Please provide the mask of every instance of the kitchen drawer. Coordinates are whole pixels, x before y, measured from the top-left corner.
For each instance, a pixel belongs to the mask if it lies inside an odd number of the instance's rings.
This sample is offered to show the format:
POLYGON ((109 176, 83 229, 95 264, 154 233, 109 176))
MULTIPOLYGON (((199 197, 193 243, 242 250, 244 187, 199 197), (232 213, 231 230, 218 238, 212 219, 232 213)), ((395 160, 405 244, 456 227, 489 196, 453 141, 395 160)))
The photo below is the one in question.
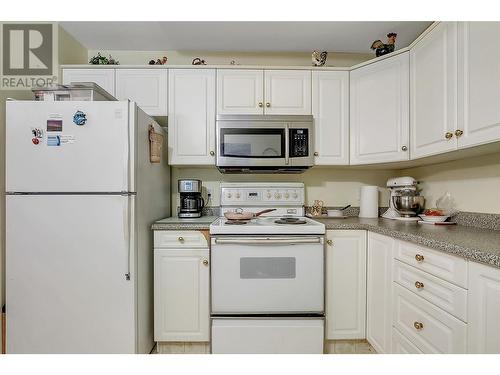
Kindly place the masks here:
POLYGON ((216 318, 212 320, 212 354, 323 354, 324 338, 324 318, 280 318, 266 317, 264 318, 216 318))
POLYGON ((392 347, 391 354, 422 354, 422 351, 419 349, 409 340, 396 329, 392 327, 392 347))
POLYGON ((457 354, 466 352, 466 337, 467 325, 461 321, 447 313, 441 309, 399 285, 395 282, 393 288, 394 295, 393 302, 393 326, 398 330, 424 353, 453 353, 457 354), (417 326, 421 324, 420 328, 417 326))
POLYGON ((394 281, 404 287, 463 321, 467 323, 467 318, 466 314, 467 308, 467 290, 450 283, 418 269, 396 260, 394 263, 394 281))
POLYGON ((208 248, 209 246, 208 242, 206 238, 202 232, 198 231, 172 231, 166 230, 162 231, 154 231, 154 248, 208 248))
POLYGON ((435 276, 451 282, 465 288, 467 284, 467 264, 466 260, 455 256, 449 255, 439 251, 429 249, 423 246, 410 243, 403 241, 398 241, 396 247, 395 258, 403 262, 430 273, 435 276))

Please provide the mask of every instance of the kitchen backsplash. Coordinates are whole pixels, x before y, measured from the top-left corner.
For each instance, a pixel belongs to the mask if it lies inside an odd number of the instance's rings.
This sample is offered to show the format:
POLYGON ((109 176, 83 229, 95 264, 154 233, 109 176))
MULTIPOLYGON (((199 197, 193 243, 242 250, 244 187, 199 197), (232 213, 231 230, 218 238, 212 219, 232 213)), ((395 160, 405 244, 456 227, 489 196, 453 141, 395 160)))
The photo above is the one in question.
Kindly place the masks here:
POLYGON ((359 206, 359 190, 362 185, 375 185, 381 187, 379 197, 379 206, 387 206, 389 197, 388 189, 384 187, 388 178, 398 176, 396 171, 367 170, 332 168, 313 168, 301 174, 221 174, 215 167, 193 168, 180 168, 172 167, 172 205, 174 212, 179 205, 179 200, 177 188, 177 180, 183 178, 194 178, 202 180, 204 198, 207 199, 208 189, 212 194, 207 206, 220 206, 219 187, 221 181, 228 182, 301 182, 305 183, 306 205, 312 205, 314 200, 318 199, 324 201, 325 206, 338 206, 342 207, 346 205, 359 206))

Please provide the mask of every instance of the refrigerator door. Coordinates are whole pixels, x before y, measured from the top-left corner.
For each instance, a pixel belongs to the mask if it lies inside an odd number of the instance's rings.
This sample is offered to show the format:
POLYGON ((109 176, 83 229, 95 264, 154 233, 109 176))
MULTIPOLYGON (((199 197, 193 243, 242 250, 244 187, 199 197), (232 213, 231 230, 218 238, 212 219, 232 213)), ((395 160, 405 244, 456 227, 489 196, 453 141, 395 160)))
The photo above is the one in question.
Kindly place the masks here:
POLYGON ((134 196, 104 195, 8 195, 6 199, 6 301, 7 313, 7 353, 134 353, 136 349, 136 332, 134 295, 135 273, 131 273, 128 281, 125 274, 134 269, 133 235, 133 222, 134 196))
POLYGON ((64 101, 54 102, 32 101, 11 101, 7 103, 6 118, 6 191, 11 192, 112 192, 129 191, 129 151, 129 101, 104 102, 64 101))

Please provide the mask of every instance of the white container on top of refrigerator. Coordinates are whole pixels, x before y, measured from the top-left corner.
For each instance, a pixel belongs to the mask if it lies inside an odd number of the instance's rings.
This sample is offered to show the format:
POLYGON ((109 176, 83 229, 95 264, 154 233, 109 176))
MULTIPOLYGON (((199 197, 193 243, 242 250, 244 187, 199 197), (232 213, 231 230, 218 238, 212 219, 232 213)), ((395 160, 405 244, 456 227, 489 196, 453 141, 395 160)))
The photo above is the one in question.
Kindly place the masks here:
POLYGON ((165 142, 161 163, 150 163, 148 130, 151 124, 156 133, 163 133, 162 128, 131 101, 92 101, 8 101, 6 111, 6 278, 7 353, 147 353, 153 345, 152 296, 152 245, 150 228, 151 222, 169 215, 170 185, 165 142))

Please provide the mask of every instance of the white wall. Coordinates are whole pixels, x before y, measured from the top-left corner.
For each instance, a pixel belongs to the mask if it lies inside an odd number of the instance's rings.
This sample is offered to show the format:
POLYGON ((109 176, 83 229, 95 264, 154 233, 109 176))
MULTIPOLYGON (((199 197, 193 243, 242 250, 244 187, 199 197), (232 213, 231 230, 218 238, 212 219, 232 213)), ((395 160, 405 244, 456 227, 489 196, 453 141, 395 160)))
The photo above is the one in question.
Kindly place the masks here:
POLYGON ((450 192, 454 198, 457 204, 457 208, 462 211, 500 214, 500 200, 499 196, 500 188, 500 153, 482 156, 433 165, 406 169, 398 172, 401 176, 408 175, 416 178, 421 181, 422 193, 426 199, 426 207, 435 207, 435 203, 436 199, 446 192, 450 192))
POLYGON ((359 190, 362 185, 375 185, 381 187, 381 193, 379 197, 379 206, 388 206, 388 191, 384 188, 388 178, 398 175, 396 171, 367 170, 340 168, 313 168, 302 174, 235 174, 221 174, 215 167, 195 168, 174 168, 172 170, 172 208, 174 216, 179 205, 177 184, 177 180, 183 178, 194 178, 202 180, 204 189, 204 194, 206 198, 206 188, 212 189, 212 198, 211 207, 220 205, 219 186, 221 181, 228 182, 305 182, 306 204, 311 205, 315 199, 323 200, 326 206, 343 206, 349 204, 353 206, 359 206, 359 190))

